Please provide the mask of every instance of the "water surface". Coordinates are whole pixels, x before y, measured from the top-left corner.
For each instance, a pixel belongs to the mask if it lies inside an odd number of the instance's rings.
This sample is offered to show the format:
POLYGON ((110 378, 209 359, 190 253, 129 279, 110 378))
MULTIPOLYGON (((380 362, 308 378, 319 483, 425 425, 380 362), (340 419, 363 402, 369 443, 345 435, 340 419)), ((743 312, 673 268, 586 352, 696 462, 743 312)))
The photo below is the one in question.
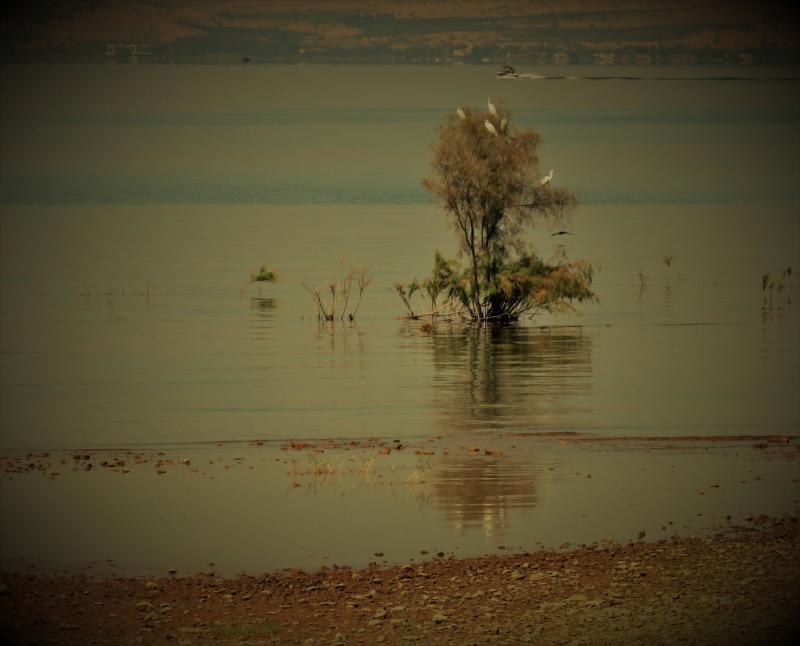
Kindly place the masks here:
MULTIPOLYGON (((0 441, 5 452, 143 448, 204 454, 214 443, 353 438, 420 442, 439 436, 461 447, 527 434, 574 431, 604 437, 792 435, 800 429, 800 320, 797 315, 800 263, 798 82, 766 79, 793 75, 753 69, 756 80, 714 81, 720 70, 695 70, 708 80, 681 78, 680 70, 657 70, 678 80, 643 83, 618 80, 497 81, 489 68, 310 66, 7 66, 3 68, 0 275, 0 441), (457 106, 484 106, 487 96, 511 108, 515 124, 542 132, 541 169, 555 168, 555 183, 575 190, 581 204, 566 227, 576 235, 553 238, 545 225, 531 231, 531 240, 545 259, 561 251, 595 261, 597 302, 565 316, 539 316, 514 327, 492 329, 437 325, 432 332, 405 320, 392 283, 426 276, 436 249, 453 256, 455 243, 445 219, 420 186, 437 124, 457 106), (318 323, 303 283, 323 286, 349 265, 368 266, 372 280, 354 325, 318 323), (265 263, 279 271, 278 284, 242 289, 250 272, 265 263), (761 276, 792 266, 783 292, 762 293, 761 276)), ((218 501, 210 537, 245 526, 252 506, 228 507, 237 490, 255 487, 287 536, 253 524, 251 545, 228 569, 318 563, 322 557, 357 562, 403 527, 410 541, 396 545, 395 558, 406 558, 416 546, 479 552, 487 539, 519 546, 632 535, 641 520, 622 513, 639 487, 661 500, 654 516, 683 508, 684 526, 699 529, 681 492, 631 470, 614 520, 560 521, 556 505, 567 505, 576 519, 581 498, 560 479, 548 480, 549 465, 568 470, 572 459, 611 471, 628 459, 623 452, 579 453, 577 458, 530 449, 507 449, 503 459, 436 452, 422 508, 414 491, 356 486, 343 490, 295 488, 280 471, 256 470, 245 483, 223 472, 212 481, 138 476, 102 482, 102 473, 62 475, 52 481, 29 473, 3 482, 3 517, 5 554, 47 563, 86 562, 90 554, 104 551, 134 572, 170 560, 144 557, 128 543, 134 529, 109 536, 99 528, 118 525, 114 504, 141 496, 154 514, 128 519, 148 526, 168 517, 179 528, 144 541, 142 549, 178 555, 187 527, 200 532, 202 506, 176 513, 190 500, 218 501), (93 513, 91 539, 62 549, 30 540, 37 527, 60 533, 71 515, 93 513), (331 531, 342 533, 338 549, 308 543, 305 560, 289 545, 325 507, 331 531), (388 506, 398 522, 345 549, 351 509, 364 529, 388 506), (271 545, 273 560, 256 559, 256 545, 271 545)), ((783 513, 796 505, 795 462, 750 507, 783 513)), ((671 453, 698 484, 707 465, 671 453)), ((185 565, 199 568, 218 540, 210 538, 185 565)), ((747 474, 746 462, 718 459, 713 469, 747 474)), ((589 500, 600 506, 614 494, 593 480, 589 500)), ((647 450, 630 452, 637 465, 654 465, 647 450)), ((730 498, 701 512, 723 517, 730 498)))

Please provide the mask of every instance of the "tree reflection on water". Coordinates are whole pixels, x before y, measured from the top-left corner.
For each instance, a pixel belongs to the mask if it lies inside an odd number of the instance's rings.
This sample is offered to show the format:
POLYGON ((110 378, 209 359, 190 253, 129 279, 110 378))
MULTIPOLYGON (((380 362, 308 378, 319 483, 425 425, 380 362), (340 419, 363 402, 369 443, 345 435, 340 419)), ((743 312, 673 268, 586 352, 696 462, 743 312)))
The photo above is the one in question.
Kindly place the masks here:
MULTIPOLYGON (((496 431, 539 432, 576 428, 578 416, 589 409, 582 401, 591 389, 592 340, 579 328, 536 328, 512 327, 470 328, 447 328, 433 331, 431 338, 435 375, 434 403, 445 433, 471 436, 485 446, 496 431)), ((503 455, 489 455, 484 451, 455 450, 437 460, 433 479, 433 494, 437 505, 457 529, 480 527, 486 536, 501 534, 508 525, 508 511, 513 508, 532 508, 538 503, 537 482, 539 471, 532 456, 513 454, 506 450, 503 455)))
POLYGON ((437 465, 433 483, 433 495, 437 508, 443 511, 449 522, 458 530, 473 527, 481 527, 483 532, 488 536, 503 532, 508 526, 508 511, 512 508, 532 508, 539 502, 536 487, 537 472, 534 462, 529 455, 522 459, 509 456, 498 457, 482 455, 451 455, 444 457, 437 465))
POLYGON ((592 340, 579 328, 469 327, 435 330, 431 337, 435 375, 434 402, 446 432, 506 430, 523 431, 542 431, 572 429, 578 427, 577 417, 588 410, 585 396, 591 392, 592 340))

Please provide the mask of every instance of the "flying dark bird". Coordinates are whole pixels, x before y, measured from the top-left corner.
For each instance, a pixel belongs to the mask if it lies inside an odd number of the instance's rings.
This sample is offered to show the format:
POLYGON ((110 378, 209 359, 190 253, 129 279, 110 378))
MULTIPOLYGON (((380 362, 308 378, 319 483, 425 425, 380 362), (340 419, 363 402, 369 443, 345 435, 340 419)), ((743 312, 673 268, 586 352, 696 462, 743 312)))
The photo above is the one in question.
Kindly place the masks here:
POLYGON ((575 235, 574 233, 563 230, 551 234, 551 237, 559 236, 564 235, 575 235))

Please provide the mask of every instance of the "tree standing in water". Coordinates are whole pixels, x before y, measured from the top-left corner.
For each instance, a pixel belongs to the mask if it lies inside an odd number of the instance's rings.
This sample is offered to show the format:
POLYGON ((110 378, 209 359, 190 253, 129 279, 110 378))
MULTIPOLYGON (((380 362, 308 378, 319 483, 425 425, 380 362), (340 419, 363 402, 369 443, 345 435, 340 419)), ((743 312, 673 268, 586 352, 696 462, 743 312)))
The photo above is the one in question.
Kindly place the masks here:
POLYGON ((410 296, 417 290, 426 291, 431 300, 431 317, 456 315, 478 322, 486 321, 511 322, 540 311, 556 311, 570 307, 570 303, 595 300, 591 287, 593 268, 587 261, 567 262, 563 255, 555 263, 542 261, 526 244, 525 229, 541 219, 558 224, 575 206, 575 198, 569 190, 552 186, 553 171, 539 179, 537 150, 542 138, 532 129, 519 131, 509 126, 510 113, 491 104, 488 112, 461 109, 449 116, 440 128, 438 141, 434 144, 430 176, 422 182, 444 209, 454 228, 459 247, 459 259, 447 260, 437 252, 432 276, 424 281, 394 286, 410 310, 410 296))

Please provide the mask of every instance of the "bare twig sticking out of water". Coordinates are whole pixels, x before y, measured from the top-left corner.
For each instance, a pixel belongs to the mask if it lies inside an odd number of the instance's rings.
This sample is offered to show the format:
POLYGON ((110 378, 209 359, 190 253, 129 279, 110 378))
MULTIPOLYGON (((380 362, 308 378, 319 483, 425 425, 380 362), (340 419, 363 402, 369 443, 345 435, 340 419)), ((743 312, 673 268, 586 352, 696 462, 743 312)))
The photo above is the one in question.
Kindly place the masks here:
POLYGON ((309 286, 303 282, 302 284, 305 289, 308 290, 312 297, 312 300, 317 310, 317 318, 321 320, 333 320, 333 314, 329 314, 324 301, 321 296, 318 288, 309 286))
POLYGON ((639 297, 641 298, 647 286, 647 278, 642 269, 640 268, 638 275, 640 282, 640 286, 639 297))
POLYGON ((366 268, 360 267, 353 267, 341 278, 328 284, 326 289, 329 296, 325 296, 325 288, 310 286, 302 282, 303 287, 311 294, 312 300, 317 311, 317 319, 325 321, 346 320, 354 321, 360 308, 364 292, 372 280, 366 268), (351 306, 351 300, 355 297, 355 304, 351 306), (353 293, 357 289, 357 296, 353 293))
POLYGON ((667 306, 671 305, 672 300, 671 283, 671 274, 670 269, 674 259, 674 254, 668 254, 663 257, 663 261, 667 269, 667 275, 666 282, 664 290, 664 299, 667 306))
POLYGON ((352 313, 349 315, 351 320, 355 319, 361 304, 363 293, 371 281, 371 277, 368 276, 366 269, 362 267, 355 270, 355 275, 357 286, 359 291, 358 296, 358 300, 352 313))
POLYGON ((462 304, 453 295, 452 285, 448 285, 441 269, 444 262, 443 258, 437 253, 434 269, 430 278, 422 281, 414 280, 406 286, 401 283, 395 283, 394 288, 409 313, 406 318, 416 320, 430 317, 431 324, 437 319, 450 322, 458 318, 463 318, 465 311, 462 304), (430 311, 422 313, 415 313, 411 304, 411 299, 415 292, 426 293, 429 299, 430 311))
POLYGON ((793 289, 800 288, 800 281, 793 281, 792 272, 792 267, 788 266, 778 274, 767 273, 762 275, 762 312, 774 310, 782 310, 790 308, 793 289))
POLYGON ((405 286, 400 283, 395 283, 394 286, 395 290, 401 299, 402 302, 409 312, 409 318, 414 319, 419 318, 414 312, 409 300, 411 296, 415 290, 412 289, 408 290, 405 286))

